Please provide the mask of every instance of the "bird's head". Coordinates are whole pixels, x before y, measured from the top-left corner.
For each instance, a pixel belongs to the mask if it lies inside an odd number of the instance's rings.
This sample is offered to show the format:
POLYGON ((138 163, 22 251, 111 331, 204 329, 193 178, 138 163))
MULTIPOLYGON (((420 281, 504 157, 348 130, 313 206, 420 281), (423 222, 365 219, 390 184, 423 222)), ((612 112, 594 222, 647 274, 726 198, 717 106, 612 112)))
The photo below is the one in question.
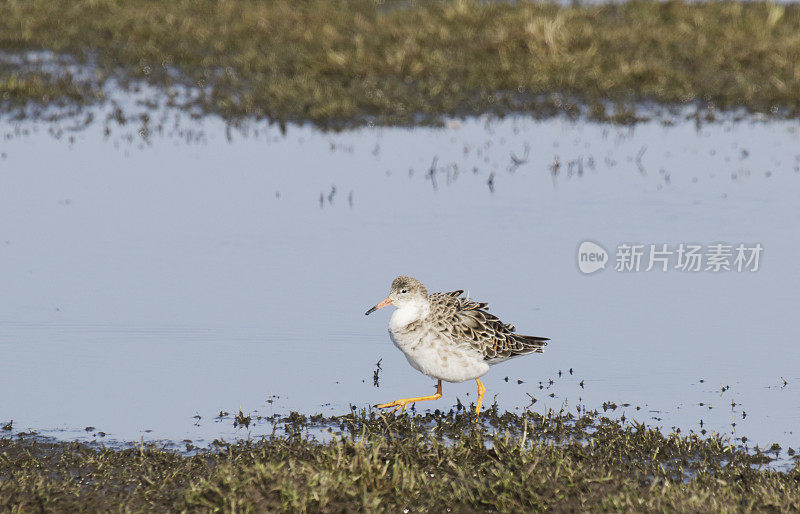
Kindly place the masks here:
POLYGON ((388 305, 393 305, 399 308, 409 306, 426 304, 428 301, 428 294, 426 288, 421 282, 414 278, 409 276, 398 276, 392 283, 389 296, 378 304, 368 310, 365 314, 368 315, 375 311, 388 305))

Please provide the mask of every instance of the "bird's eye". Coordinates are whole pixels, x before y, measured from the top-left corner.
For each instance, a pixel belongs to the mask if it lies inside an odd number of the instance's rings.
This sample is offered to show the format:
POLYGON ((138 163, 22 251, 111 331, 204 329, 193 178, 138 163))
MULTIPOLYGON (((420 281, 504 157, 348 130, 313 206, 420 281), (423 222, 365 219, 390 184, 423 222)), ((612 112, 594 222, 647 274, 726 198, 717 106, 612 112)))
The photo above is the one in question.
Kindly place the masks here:
POLYGON ((408 291, 407 289, 403 289, 402 288, 401 293, 407 293, 408 291))

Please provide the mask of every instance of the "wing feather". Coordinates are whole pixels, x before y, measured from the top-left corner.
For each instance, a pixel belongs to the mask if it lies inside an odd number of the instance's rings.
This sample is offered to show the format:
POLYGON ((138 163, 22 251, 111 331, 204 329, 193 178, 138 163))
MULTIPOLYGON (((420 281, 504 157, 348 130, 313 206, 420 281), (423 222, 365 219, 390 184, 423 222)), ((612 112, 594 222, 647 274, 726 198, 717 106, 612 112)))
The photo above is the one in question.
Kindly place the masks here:
POLYGON ((459 345, 465 344, 482 354, 486 361, 500 361, 532 353, 541 353, 547 344, 548 338, 516 334, 514 325, 504 323, 488 311, 488 303, 475 301, 461 296, 463 290, 444 293, 435 293, 430 295, 431 305, 431 316, 439 321, 435 324, 438 329, 449 333, 453 342, 459 345))

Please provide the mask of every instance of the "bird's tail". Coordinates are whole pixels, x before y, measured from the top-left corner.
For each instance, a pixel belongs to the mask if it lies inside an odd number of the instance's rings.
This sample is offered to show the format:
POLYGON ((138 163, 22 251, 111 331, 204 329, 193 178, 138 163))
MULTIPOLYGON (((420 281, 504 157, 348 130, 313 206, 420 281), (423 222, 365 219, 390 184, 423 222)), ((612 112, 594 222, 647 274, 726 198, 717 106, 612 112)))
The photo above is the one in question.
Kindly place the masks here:
POLYGON ((532 353, 542 353, 544 347, 548 344, 549 338, 534 336, 529 336, 517 334, 514 334, 513 337, 516 342, 518 342, 521 349, 513 351, 513 355, 524 355, 532 353))

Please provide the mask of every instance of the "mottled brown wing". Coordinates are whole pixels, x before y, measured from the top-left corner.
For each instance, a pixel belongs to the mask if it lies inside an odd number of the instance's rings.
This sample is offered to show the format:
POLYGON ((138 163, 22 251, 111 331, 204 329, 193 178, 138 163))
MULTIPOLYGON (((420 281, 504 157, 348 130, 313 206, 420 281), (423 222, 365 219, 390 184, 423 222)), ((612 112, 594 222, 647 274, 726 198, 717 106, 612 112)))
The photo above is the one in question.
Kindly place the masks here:
POLYGON ((486 361, 502 361, 516 356, 542 352, 549 338, 522 335, 514 333, 515 326, 504 323, 488 311, 488 304, 460 297, 463 291, 431 294, 431 318, 439 320, 438 330, 448 331, 456 344, 468 344, 483 355, 486 361))

